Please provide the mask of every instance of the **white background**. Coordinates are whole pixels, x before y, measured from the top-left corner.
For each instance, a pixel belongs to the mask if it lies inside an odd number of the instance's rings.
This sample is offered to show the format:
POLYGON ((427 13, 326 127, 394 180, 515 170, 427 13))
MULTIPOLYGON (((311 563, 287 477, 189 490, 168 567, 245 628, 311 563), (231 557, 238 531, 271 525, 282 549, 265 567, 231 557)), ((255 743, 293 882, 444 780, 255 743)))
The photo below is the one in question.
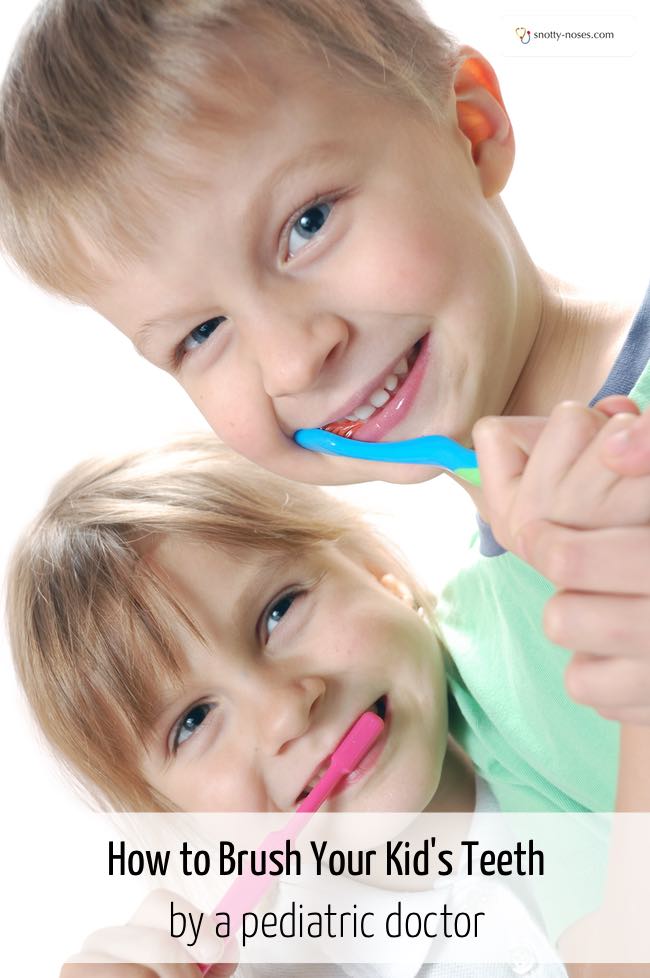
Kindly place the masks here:
MULTIPOLYGON (((583 0, 573 0, 569 12, 580 15, 586 31, 593 26, 594 10, 610 14, 634 14, 639 51, 633 56, 574 57, 528 56, 528 48, 515 49, 516 57, 503 53, 512 48, 508 25, 534 27, 536 3, 518 3, 516 9, 485 3, 443 0, 426 4, 440 24, 488 55, 496 69, 517 137, 518 156, 504 199, 537 264, 603 297, 638 303, 646 287, 648 272, 648 91, 647 72, 648 4, 637 0, 622 10, 583 0)), ((43 295, 0 263, 1 374, 3 475, 0 567, 4 567, 18 531, 33 515, 56 477, 84 456, 145 444, 173 432, 205 426, 200 417, 171 378, 140 360, 125 339, 90 311, 69 306, 43 295)), ((374 484, 340 491, 368 508, 386 514, 383 523, 434 587, 443 579, 455 526, 472 515, 463 494, 446 479, 419 486, 396 487, 374 484)), ((2 777, 3 795, 9 808, 39 812, 79 805, 38 743, 17 691, 5 641, 0 661, 0 704, 4 721, 2 777)), ((19 0, 0 5, 0 70, 4 67, 18 31, 35 4, 19 0)), ((48 974, 71 947, 66 927, 54 929, 29 962, 29 972, 48 974)))

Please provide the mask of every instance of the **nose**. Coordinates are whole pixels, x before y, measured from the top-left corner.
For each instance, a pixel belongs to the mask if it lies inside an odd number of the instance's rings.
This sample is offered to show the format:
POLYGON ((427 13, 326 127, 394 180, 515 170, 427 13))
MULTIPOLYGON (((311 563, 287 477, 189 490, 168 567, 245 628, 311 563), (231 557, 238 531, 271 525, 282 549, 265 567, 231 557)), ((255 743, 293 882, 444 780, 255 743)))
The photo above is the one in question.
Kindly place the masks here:
POLYGON ((248 330, 248 344, 260 371, 265 392, 270 398, 279 398, 304 393, 314 388, 326 370, 339 360, 348 343, 349 327, 344 318, 332 313, 302 314, 295 307, 281 306, 271 307, 267 303, 248 330))
POLYGON ((268 756, 275 756, 283 753, 293 741, 298 740, 309 728, 319 703, 325 691, 325 681, 316 677, 305 677, 298 679, 292 679, 285 682, 266 683, 263 692, 257 701, 259 741, 261 751, 268 756))

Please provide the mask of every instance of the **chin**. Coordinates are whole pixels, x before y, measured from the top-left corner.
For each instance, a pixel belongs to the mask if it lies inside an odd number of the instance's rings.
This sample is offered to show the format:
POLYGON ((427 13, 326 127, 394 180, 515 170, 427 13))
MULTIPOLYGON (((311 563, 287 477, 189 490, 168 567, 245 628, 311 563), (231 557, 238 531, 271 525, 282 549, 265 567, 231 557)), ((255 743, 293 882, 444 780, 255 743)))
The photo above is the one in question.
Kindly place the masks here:
POLYGON ((432 480, 443 474, 445 471, 437 467, 429 466, 420 466, 407 465, 403 466, 391 466, 391 472, 383 475, 380 480, 397 484, 417 484, 432 480))

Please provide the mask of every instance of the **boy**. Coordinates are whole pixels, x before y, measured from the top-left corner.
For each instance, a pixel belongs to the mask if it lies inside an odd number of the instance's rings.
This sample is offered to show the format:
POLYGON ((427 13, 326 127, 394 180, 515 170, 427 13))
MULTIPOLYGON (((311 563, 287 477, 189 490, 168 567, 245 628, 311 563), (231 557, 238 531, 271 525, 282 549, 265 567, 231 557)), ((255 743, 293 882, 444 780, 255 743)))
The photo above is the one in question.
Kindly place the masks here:
MULTIPOLYGON (((625 363, 633 339, 635 366, 614 389, 628 394, 647 360, 643 319, 630 330, 630 312, 602 308, 568 297, 560 284, 535 268, 499 199, 515 154, 512 131, 494 72, 477 51, 459 47, 410 2, 191 3, 69 3, 45 5, 23 43, 4 85, 0 177, 2 236, 9 254, 42 286, 92 305, 122 330, 148 359, 175 375, 220 436, 241 453, 273 471, 308 482, 334 483, 376 478, 408 483, 433 476, 433 469, 377 465, 308 455, 291 441, 296 427, 354 425, 360 438, 405 437, 439 431, 469 443, 473 424, 482 414, 547 414, 559 399, 593 399, 619 352, 625 363)), ((548 803, 611 808, 618 746, 616 727, 550 697, 567 658, 540 636, 539 619, 552 590, 484 536, 494 556, 479 560, 461 576, 444 607, 446 637, 459 663, 455 732, 483 765, 497 762, 502 805, 512 804, 510 784, 529 783, 549 716, 585 747, 575 766, 562 751, 549 752, 538 786, 548 803), (529 734, 513 753, 510 718, 523 710, 530 717, 529 734), (492 630, 494 603, 505 607, 503 632, 492 630), (503 661, 514 662, 510 685, 503 682, 503 661), (467 615, 466 592, 477 615, 467 615)))

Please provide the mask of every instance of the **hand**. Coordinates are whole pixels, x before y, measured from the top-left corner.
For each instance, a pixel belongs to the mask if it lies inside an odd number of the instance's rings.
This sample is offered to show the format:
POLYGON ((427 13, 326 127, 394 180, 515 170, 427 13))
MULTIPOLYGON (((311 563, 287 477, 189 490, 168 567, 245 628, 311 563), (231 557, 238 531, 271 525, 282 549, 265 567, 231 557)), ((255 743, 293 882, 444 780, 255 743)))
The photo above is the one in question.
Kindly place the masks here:
POLYGON ((635 724, 650 724, 650 531, 650 527, 629 527, 598 530, 575 530, 544 521, 528 523, 519 536, 520 555, 559 589, 545 605, 543 625, 547 637, 555 643, 574 652, 565 673, 565 684, 570 696, 578 702, 592 707, 606 719, 635 724))
MULTIPOLYGON (((647 478, 623 479, 606 469, 598 455, 604 437, 634 422, 633 412, 609 418, 613 404, 611 398, 600 412, 571 404, 558 407, 547 425, 543 419, 486 419, 475 428, 488 517, 499 541, 534 567, 559 588, 545 607, 544 630, 551 641, 575 651, 565 676, 568 692, 575 700, 595 708, 603 717, 628 723, 650 724, 650 528, 650 489, 647 478)), ((620 405, 628 409, 627 399, 614 399, 620 405)))
MULTIPOLYGON (((544 519, 575 528, 591 529, 650 523, 650 474, 636 478, 622 477, 604 465, 601 456, 604 443, 614 435, 625 431, 637 420, 632 411, 609 416, 606 412, 610 400, 603 403, 604 410, 589 409, 573 402, 565 402, 554 409, 549 419, 529 418, 484 418, 474 428, 474 439, 478 454, 487 515, 497 539, 507 549, 517 552, 517 535, 524 525, 534 519, 544 519)), ((624 404, 632 404, 626 399, 613 399, 624 404)))
MULTIPOLYGON (((161 922, 167 920, 170 901, 174 900, 174 909, 199 915, 197 909, 176 894, 159 889, 148 896, 128 923, 124 926, 104 928, 93 933, 84 942, 81 953, 69 959, 60 971, 60 978, 200 978, 201 974, 197 961, 218 962, 224 951, 224 943, 203 926, 198 940, 190 952, 186 945, 162 929, 161 922), (165 962, 161 963, 133 963, 138 961, 165 962)), ((231 978, 237 967, 236 963, 215 963, 207 973, 206 978, 231 978)))

